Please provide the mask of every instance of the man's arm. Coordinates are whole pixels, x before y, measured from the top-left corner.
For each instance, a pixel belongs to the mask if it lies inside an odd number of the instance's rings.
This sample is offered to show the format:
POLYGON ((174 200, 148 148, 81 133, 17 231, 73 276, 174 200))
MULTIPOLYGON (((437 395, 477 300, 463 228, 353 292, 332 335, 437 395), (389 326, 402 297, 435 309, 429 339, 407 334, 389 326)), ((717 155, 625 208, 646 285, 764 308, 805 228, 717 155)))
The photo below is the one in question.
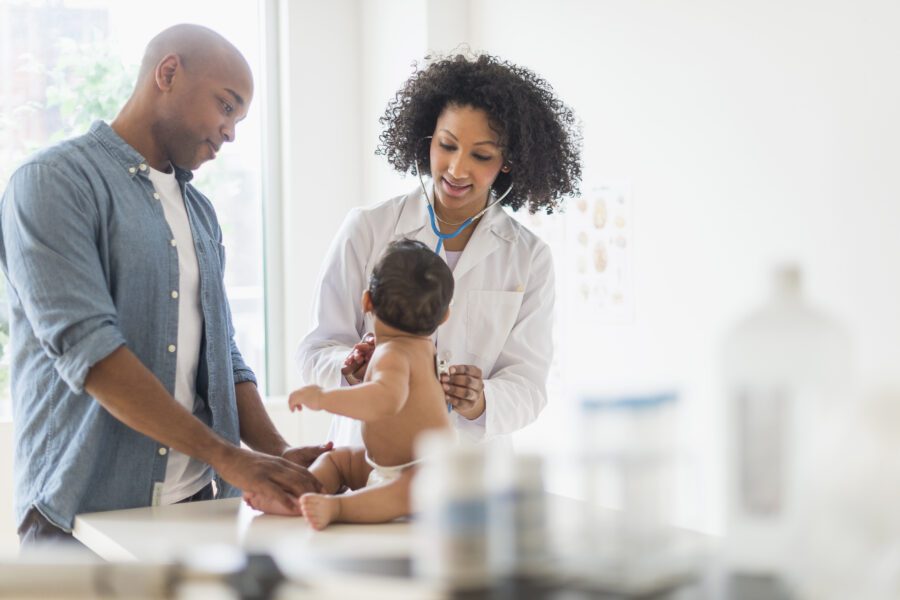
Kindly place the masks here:
POLYGON ((91 367, 85 380, 85 390, 116 418, 133 429, 169 447, 209 464, 228 482, 244 491, 260 493, 278 500, 288 508, 293 508, 295 502, 291 497, 298 497, 310 489, 316 489, 314 479, 306 470, 291 462, 280 458, 246 450, 233 446, 221 438, 178 403, 165 389, 156 377, 123 345, 91 367))
POLYGON ((409 391, 409 363, 400 352, 387 352, 381 354, 371 366, 371 380, 349 388, 340 388, 324 391, 316 386, 309 386, 293 392, 289 400, 289 404, 293 410, 303 405, 314 410, 325 410, 333 414, 341 415, 365 421, 371 421, 397 414, 405 405, 409 391))
POLYGON ((263 402, 255 384, 250 381, 236 384, 235 388, 241 439, 248 446, 254 450, 276 456, 282 456, 285 450, 289 447, 272 422, 264 406, 263 402))

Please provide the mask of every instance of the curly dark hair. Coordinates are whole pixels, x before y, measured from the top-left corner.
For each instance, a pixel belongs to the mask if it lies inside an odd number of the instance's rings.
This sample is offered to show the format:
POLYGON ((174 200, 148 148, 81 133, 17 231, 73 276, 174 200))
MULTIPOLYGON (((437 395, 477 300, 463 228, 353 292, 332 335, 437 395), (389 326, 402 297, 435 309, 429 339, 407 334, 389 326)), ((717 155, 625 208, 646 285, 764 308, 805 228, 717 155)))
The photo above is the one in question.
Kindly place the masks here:
POLYGON ((512 181, 514 187, 502 204, 517 210, 526 204, 530 213, 539 211, 554 212, 564 197, 578 195, 582 169, 580 153, 582 140, 580 126, 572 110, 557 98, 551 85, 531 71, 487 54, 472 56, 458 54, 446 57, 425 57, 431 63, 421 69, 414 65, 414 73, 390 102, 379 121, 384 128, 376 154, 383 155, 398 172, 416 174, 417 155, 424 173, 430 173, 430 157, 423 150, 423 138, 433 134, 438 117, 448 105, 467 106, 486 111, 491 127, 498 133, 504 161, 512 166, 512 172, 497 175, 493 189, 503 193, 512 181))

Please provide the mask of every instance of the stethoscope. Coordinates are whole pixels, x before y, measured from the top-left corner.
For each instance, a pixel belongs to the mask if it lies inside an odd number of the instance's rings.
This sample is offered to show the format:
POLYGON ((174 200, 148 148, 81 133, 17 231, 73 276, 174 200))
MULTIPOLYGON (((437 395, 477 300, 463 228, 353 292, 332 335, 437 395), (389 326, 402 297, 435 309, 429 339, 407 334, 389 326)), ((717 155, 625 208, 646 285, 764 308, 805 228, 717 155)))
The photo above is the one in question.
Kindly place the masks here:
MULTIPOLYGON (((451 233, 442 233, 437 224, 438 217, 435 212, 432 199, 428 193, 417 158, 416 156, 414 160, 417 174, 428 209, 430 223, 432 230, 439 239, 435 249, 435 254, 440 254, 444 240, 455 238, 467 227, 483 215, 491 208, 500 202, 509 194, 513 187, 512 182, 504 193, 493 201, 487 204, 481 211, 461 222, 453 223, 441 220, 445 225, 458 226, 456 230, 451 233)), ((450 371, 446 360, 438 360, 436 355, 436 369, 438 376, 450 371)), ((449 414, 453 409, 451 404, 447 402, 447 410, 449 414)), ((432 180, 432 198, 434 195, 434 184, 432 180)), ((425 136, 423 140, 430 139, 434 136, 425 136)))
MULTIPOLYGON (((429 196, 417 158, 414 159, 417 174, 428 208, 430 223, 432 230, 438 238, 438 242, 435 249, 435 253, 440 254, 444 240, 455 238, 467 227, 483 215, 491 208, 503 200, 510 192, 513 188, 512 182, 506 191, 500 196, 493 201, 487 204, 481 211, 461 222, 453 223, 441 220, 442 224, 459 227, 451 233, 442 233, 437 224, 437 220, 440 220, 436 215, 433 204, 433 200, 429 196)), ((432 198, 434 195, 434 183, 432 180, 432 198)), ((430 139, 434 136, 425 136, 423 140, 430 139)))

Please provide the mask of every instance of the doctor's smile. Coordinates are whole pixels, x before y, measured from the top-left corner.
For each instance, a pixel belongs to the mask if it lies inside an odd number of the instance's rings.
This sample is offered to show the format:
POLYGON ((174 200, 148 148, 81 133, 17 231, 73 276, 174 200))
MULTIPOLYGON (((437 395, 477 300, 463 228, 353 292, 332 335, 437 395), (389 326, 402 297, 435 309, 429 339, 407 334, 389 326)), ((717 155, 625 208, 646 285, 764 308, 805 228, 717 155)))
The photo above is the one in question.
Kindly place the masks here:
POLYGON ((463 196, 472 188, 472 184, 457 184, 451 183, 445 176, 442 180, 443 191, 448 194, 455 197, 459 197, 463 196))

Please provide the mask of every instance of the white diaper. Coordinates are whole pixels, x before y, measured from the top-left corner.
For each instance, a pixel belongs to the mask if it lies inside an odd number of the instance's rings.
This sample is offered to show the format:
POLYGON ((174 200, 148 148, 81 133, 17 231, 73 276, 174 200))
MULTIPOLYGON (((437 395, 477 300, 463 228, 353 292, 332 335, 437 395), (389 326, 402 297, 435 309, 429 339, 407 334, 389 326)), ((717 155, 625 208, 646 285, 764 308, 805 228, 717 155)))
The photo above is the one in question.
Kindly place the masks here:
POLYGON ((382 466, 377 464, 369 458, 367 451, 364 457, 368 465, 373 468, 369 475, 367 480, 366 487, 370 487, 396 480, 401 476, 402 472, 421 462, 421 459, 412 461, 401 465, 393 466, 382 466))

